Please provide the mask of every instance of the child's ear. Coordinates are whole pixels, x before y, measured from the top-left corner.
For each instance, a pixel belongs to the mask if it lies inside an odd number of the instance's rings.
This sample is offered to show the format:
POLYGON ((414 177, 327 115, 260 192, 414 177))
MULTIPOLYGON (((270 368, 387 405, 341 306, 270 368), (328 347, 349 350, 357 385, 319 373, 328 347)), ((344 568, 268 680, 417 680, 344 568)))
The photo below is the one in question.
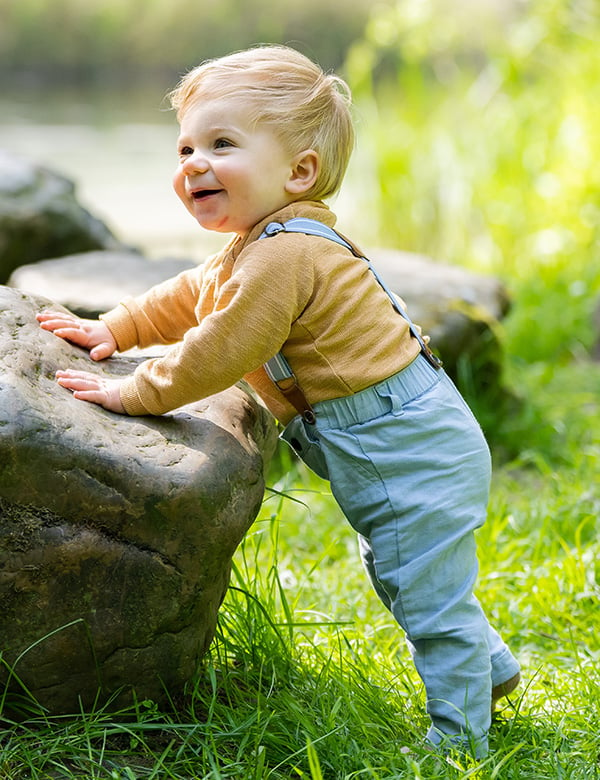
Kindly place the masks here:
POLYGON ((295 156, 292 161, 290 176, 285 188, 288 193, 295 195, 300 195, 308 191, 314 184, 318 176, 320 164, 319 155, 313 150, 304 150, 295 156))

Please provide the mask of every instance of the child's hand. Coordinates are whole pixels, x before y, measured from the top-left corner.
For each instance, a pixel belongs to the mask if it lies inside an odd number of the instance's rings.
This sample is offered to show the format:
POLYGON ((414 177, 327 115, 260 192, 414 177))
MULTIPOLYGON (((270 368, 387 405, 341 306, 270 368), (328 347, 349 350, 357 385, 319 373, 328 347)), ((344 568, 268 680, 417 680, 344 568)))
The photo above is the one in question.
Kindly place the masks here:
POLYGON ((52 332, 56 335, 79 346, 89 350, 91 358, 96 361, 109 357, 117 350, 117 344, 107 325, 101 320, 90 320, 77 317, 68 313, 59 311, 45 310, 35 316, 41 327, 52 332))
POLYGON ((107 379, 88 372, 72 370, 58 370, 56 374, 58 384, 72 391, 75 398, 97 404, 110 411, 122 414, 126 413, 120 399, 120 388, 123 380, 115 379, 107 379))

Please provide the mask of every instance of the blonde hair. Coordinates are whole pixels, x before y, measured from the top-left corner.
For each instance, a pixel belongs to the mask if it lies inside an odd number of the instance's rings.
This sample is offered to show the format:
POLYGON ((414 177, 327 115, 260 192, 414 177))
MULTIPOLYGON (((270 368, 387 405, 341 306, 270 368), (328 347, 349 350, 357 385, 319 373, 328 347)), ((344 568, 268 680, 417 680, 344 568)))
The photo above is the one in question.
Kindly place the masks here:
POLYGON ((316 182, 310 190, 302 195, 305 200, 321 200, 333 195, 341 185, 354 144, 354 131, 350 109, 352 92, 344 80, 333 74, 328 74, 308 58, 288 46, 270 45, 252 48, 202 63, 185 74, 178 85, 168 96, 179 121, 190 106, 208 98, 242 96, 247 103, 251 122, 269 124, 291 155, 310 149, 319 155, 319 169, 316 182))

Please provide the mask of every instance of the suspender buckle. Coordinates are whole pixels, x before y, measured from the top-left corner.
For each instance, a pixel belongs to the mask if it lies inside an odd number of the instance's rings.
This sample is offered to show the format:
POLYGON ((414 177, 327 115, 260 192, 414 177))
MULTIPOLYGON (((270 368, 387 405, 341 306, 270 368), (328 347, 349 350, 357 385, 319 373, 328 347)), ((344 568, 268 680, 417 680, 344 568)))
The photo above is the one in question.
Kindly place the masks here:
POLYGON ((316 423, 316 414, 312 408, 311 409, 307 409, 303 412, 302 417, 308 424, 313 425, 316 423))
POLYGON ((443 361, 435 355, 431 349, 424 343, 421 350, 422 355, 435 370, 440 370, 443 366, 443 361))
POLYGON ((275 381, 276 385, 287 400, 298 412, 305 421, 309 424, 314 425, 316 421, 316 414, 304 394, 297 382, 295 375, 287 378, 275 381))

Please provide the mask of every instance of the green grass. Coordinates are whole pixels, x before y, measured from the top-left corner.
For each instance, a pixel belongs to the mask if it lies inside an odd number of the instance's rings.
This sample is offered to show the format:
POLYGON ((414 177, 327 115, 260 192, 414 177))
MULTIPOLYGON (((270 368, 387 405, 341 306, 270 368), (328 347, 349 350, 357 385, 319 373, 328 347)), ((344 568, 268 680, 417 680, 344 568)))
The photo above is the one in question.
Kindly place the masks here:
POLYGON ((220 616, 218 634, 207 658, 183 698, 161 712, 149 701, 115 714, 109 708, 64 719, 32 715, 20 724, 4 721, 0 735, 0 778, 108 778, 112 780, 218 778, 328 778, 332 780, 410 778, 594 778, 599 776, 600 742, 600 636, 597 522, 600 505, 597 482, 600 447, 600 366, 583 362, 543 372, 537 367, 519 374, 555 437, 550 447, 536 448, 536 431, 518 459, 502 464, 495 472, 488 524, 479 532, 481 571, 478 594, 485 608, 523 663, 525 683, 491 728, 491 757, 479 764, 464 759, 452 766, 422 752, 418 745, 426 727, 422 689, 396 626, 377 601, 360 566, 354 538, 324 484, 282 450, 275 461, 261 514, 236 554, 231 586, 220 616), (412 755, 400 752, 405 745, 413 749, 412 755))

